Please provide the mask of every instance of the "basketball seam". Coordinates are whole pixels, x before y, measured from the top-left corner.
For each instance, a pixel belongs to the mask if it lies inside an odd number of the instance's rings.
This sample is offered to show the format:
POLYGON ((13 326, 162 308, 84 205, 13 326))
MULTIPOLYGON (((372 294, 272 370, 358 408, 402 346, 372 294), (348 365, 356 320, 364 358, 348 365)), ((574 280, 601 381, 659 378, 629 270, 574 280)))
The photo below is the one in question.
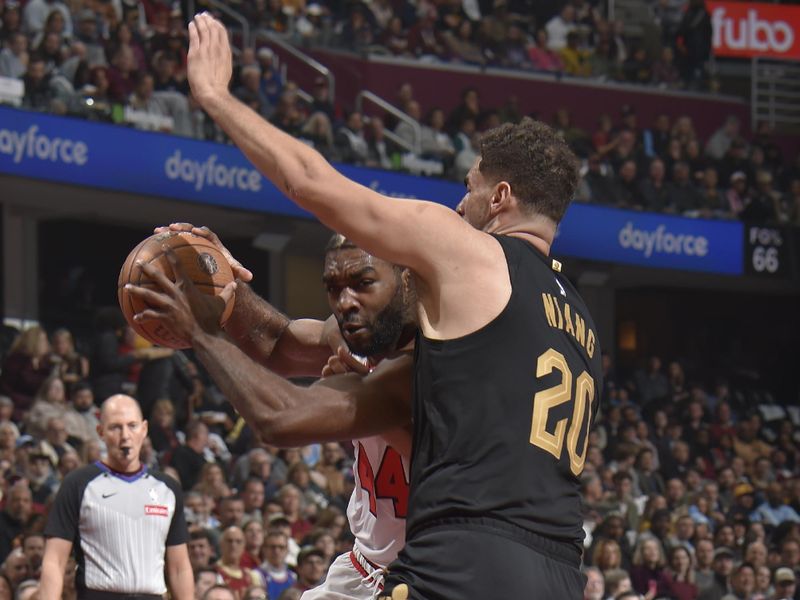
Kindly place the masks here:
MULTIPOLYGON (((133 260, 131 264, 130 270, 128 276, 128 281, 130 282, 131 273, 133 269, 136 264, 136 259, 142 248, 146 245, 146 240, 141 243, 139 248, 137 250, 133 260)), ((135 313, 135 309, 132 300, 132 294, 128 293, 127 295, 127 299, 130 309, 132 320, 135 313)), ((146 333, 140 324, 136 323, 134 328, 140 336, 144 333, 146 333)), ((140 277, 137 285, 141 283, 141 273, 142 271, 140 267, 140 277)))

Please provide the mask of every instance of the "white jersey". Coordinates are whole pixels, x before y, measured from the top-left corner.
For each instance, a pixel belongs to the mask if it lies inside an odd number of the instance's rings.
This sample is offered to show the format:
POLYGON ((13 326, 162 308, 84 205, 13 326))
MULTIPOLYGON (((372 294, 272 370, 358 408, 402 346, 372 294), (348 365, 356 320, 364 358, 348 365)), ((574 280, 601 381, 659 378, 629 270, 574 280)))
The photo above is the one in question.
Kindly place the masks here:
POLYGON ((348 505, 347 514, 351 530, 356 540, 354 545, 367 560, 383 568, 393 562, 405 543, 405 528, 409 489, 409 472, 408 461, 379 435, 352 441, 355 451, 355 462, 353 468, 355 476, 355 486, 348 505))

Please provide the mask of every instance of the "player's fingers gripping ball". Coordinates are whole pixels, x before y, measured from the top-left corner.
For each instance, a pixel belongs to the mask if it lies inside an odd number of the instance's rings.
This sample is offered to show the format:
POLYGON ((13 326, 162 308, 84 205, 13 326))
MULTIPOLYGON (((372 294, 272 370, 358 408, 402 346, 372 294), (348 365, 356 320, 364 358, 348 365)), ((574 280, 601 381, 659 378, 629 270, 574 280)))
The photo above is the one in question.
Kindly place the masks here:
POLYGON ((120 272, 118 283, 118 301, 128 323, 139 335, 155 344, 177 349, 190 347, 188 342, 171 330, 169 323, 159 319, 136 321, 133 316, 149 309, 158 309, 141 296, 130 292, 125 286, 129 283, 159 293, 162 288, 143 270, 142 265, 148 265, 154 269, 157 276, 162 276, 173 283, 177 280, 164 248, 171 248, 185 278, 193 283, 199 292, 223 298, 226 302, 222 317, 222 325, 229 318, 234 306, 233 296, 225 297, 222 291, 235 279, 228 261, 214 243, 203 237, 187 232, 174 232, 170 231, 154 235, 144 240, 131 251, 120 272))

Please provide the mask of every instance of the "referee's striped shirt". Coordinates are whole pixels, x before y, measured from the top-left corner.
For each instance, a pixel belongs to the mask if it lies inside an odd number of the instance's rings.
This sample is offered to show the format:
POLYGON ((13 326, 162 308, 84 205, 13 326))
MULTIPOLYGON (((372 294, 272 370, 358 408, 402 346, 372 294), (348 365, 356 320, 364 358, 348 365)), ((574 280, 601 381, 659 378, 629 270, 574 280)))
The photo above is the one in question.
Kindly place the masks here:
POLYGON ((82 591, 111 592, 138 595, 163 595, 166 591, 164 572, 166 547, 187 543, 188 537, 180 485, 171 478, 159 473, 148 471, 146 467, 132 475, 118 474, 100 461, 73 471, 65 477, 51 510, 45 532, 45 536, 61 538, 72 542, 77 564, 76 586, 80 598, 82 591))

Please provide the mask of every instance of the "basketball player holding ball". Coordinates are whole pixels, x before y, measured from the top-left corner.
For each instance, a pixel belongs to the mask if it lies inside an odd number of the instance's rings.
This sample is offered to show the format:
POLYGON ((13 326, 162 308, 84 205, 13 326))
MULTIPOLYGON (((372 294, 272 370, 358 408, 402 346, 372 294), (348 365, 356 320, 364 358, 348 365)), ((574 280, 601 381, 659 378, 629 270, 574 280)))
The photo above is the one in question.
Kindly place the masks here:
MULTIPOLYGON (((303 600, 372 600, 382 588, 384 568, 395 559, 405 540, 405 517, 408 501, 408 458, 410 454, 410 433, 406 425, 410 420, 410 409, 403 404, 404 418, 387 431, 353 440, 355 485, 347 510, 350 528, 356 539, 353 550, 336 558, 321 586, 303 593, 303 600)), ((326 249, 323 277, 331 309, 342 338, 351 352, 368 358, 369 365, 376 365, 385 359, 406 364, 406 381, 411 381, 409 345, 413 345, 416 327, 413 311, 413 293, 409 286, 408 271, 370 256, 339 235, 332 238, 326 249)), ((233 310, 224 330, 251 359, 286 376, 318 376, 324 367, 327 372, 342 372, 345 360, 348 366, 366 373, 370 369, 345 353, 330 360, 329 323, 308 319, 290 320, 254 293, 246 284, 239 283, 233 310)), ((266 429, 255 429, 266 443, 298 444, 328 439, 320 437, 320 423, 339 417, 324 403, 297 400, 284 407, 281 412, 307 411, 306 417, 266 429)), ((156 229, 156 234, 192 232, 215 244, 240 279, 249 280, 253 275, 233 258, 215 234, 206 228, 194 228, 191 224, 182 223, 156 229)), ((133 287, 126 291, 143 305, 146 299, 156 307, 167 300, 133 287)), ((329 439, 337 440, 348 437, 347 430, 329 439)), ((155 320, 143 319, 142 325, 155 324, 155 320)), ((172 268, 159 270, 171 274, 172 268)))
MULTIPOLYGON (((600 350, 593 321, 583 300, 548 252, 578 182, 577 161, 562 139, 546 125, 528 119, 487 132, 482 139, 481 153, 466 177, 467 192, 455 213, 437 203, 389 198, 343 177, 319 153, 267 123, 228 92, 232 55, 225 26, 204 13, 191 22, 188 73, 194 97, 266 177, 293 201, 376 257, 410 267, 415 279, 419 332, 415 346, 413 398, 413 445, 405 547, 388 570, 385 594, 417 600, 531 597, 581 599, 585 581, 579 570, 583 535, 579 481, 584 465, 589 433, 602 388, 600 350)), ((187 299, 191 284, 166 292, 201 319, 183 321, 183 332, 225 394, 244 405, 246 393, 278 408, 297 393, 290 383, 262 368, 250 368, 232 356, 236 348, 219 333, 219 304, 212 320, 187 299)), ((343 410, 355 428, 374 429, 410 389, 400 374, 379 371, 385 361, 357 384, 350 375, 330 378, 307 391, 308 395, 343 410)), ((259 410, 251 410, 244 418, 258 419, 259 410)))

